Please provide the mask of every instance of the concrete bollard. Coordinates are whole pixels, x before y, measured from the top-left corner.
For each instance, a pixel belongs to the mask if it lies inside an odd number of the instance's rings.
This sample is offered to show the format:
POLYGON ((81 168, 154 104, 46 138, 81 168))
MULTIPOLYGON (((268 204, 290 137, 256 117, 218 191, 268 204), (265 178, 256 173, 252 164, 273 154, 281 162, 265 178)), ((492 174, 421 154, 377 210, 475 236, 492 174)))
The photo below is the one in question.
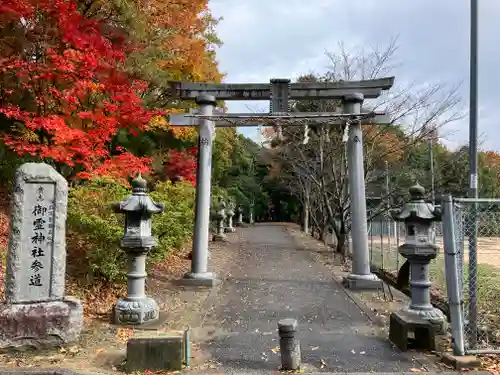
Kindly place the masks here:
POLYGON ((295 338, 297 327, 297 319, 283 319, 278 322, 278 328, 280 339, 280 347, 282 370, 296 370, 300 368, 301 362, 301 353, 299 340, 295 338))

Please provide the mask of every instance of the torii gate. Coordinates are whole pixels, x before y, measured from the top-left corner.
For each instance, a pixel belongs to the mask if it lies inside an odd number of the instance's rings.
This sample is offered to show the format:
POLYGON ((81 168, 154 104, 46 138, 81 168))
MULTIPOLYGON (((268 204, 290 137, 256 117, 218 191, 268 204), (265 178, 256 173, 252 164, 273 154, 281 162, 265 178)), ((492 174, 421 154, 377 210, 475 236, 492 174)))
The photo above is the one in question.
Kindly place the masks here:
POLYGON ((363 143, 361 123, 389 123, 386 114, 362 111, 363 99, 371 99, 379 97, 382 91, 390 89, 394 82, 394 76, 374 80, 354 81, 343 81, 330 83, 307 82, 303 83, 290 83, 290 79, 271 79, 269 84, 223 84, 171 82, 171 94, 175 99, 194 100, 200 107, 198 114, 169 115, 169 123, 174 126, 198 126, 198 157, 195 218, 191 272, 185 275, 184 282, 191 285, 213 286, 216 282, 214 274, 208 271, 208 253, 211 183, 211 170, 214 121, 216 126, 256 126, 261 125, 296 126, 304 126, 311 122, 318 122, 324 125, 348 125, 347 151, 348 155, 348 168, 353 256, 352 271, 344 280, 350 289, 375 289, 381 286, 381 280, 370 271, 363 155, 363 143), (216 100, 270 100, 270 114, 214 114, 216 100), (343 104, 343 112, 321 113, 308 113, 290 112, 290 100, 314 100, 317 99, 341 100, 343 104))

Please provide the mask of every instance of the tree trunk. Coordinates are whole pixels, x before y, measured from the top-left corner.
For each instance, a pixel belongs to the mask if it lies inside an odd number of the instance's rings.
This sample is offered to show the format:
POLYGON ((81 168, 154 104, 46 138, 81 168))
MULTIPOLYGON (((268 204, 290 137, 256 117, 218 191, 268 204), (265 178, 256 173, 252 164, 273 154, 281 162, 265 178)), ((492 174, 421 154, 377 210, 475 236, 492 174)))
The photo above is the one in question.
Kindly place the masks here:
POLYGON ((326 245, 328 233, 329 225, 323 225, 321 229, 320 236, 320 240, 326 245))
POLYGON ((346 245, 346 241, 347 237, 345 233, 339 233, 337 236, 336 250, 335 248, 336 253, 339 253, 345 256, 347 253, 345 248, 347 244, 346 245))
POLYGON ((349 238, 347 229, 345 223, 343 219, 341 219, 340 225, 334 225, 333 230, 335 234, 337 240, 335 250, 336 253, 342 254, 343 258, 349 257, 349 238))

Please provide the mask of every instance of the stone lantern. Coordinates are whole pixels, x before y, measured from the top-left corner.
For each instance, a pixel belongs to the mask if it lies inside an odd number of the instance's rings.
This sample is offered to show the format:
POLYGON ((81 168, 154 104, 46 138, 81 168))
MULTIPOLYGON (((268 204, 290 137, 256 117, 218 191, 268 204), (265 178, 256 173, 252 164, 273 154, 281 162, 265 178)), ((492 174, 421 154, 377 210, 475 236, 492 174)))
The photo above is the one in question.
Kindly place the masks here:
POLYGON ((132 194, 120 202, 112 205, 115 212, 125 214, 125 232, 120 241, 121 248, 126 252, 128 257, 127 287, 127 297, 119 299, 115 305, 113 313, 115 323, 130 325, 137 325, 158 320, 159 316, 159 309, 157 304, 152 298, 148 298, 145 294, 146 264, 146 257, 148 253, 157 243, 156 239, 152 236, 152 214, 164 212, 164 204, 156 203, 147 195, 147 183, 140 175, 132 181, 132 194))
POLYGON ((432 306, 430 298, 430 292, 431 282, 429 276, 429 262, 437 257, 439 248, 434 242, 433 229, 433 222, 441 220, 441 211, 433 205, 424 201, 425 189, 417 183, 409 189, 410 197, 410 201, 403 206, 402 210, 393 214, 393 218, 397 221, 404 221, 406 234, 404 245, 399 246, 398 252, 409 261, 410 269, 411 304, 403 311, 411 316, 416 316, 429 322, 436 328, 436 332, 443 332, 445 328, 446 318, 442 311, 432 306))
POLYGON ((249 224, 252 225, 254 224, 254 220, 253 216, 254 206, 253 204, 250 204, 249 215, 249 224))
POLYGON ((240 227, 243 226, 243 214, 244 210, 242 205, 239 205, 236 212, 237 216, 237 220, 235 224, 235 225, 240 227))
POLYGON ((228 206, 228 208, 226 212, 227 218, 227 226, 225 229, 226 232, 231 233, 235 232, 235 228, 233 226, 233 218, 235 214, 234 207, 235 209, 235 206, 233 202, 229 201, 228 206))
POLYGON ((226 236, 224 232, 224 220, 226 217, 226 204, 223 198, 224 197, 219 197, 219 200, 218 209, 216 213, 215 218, 217 222, 217 226, 216 233, 213 237, 214 242, 215 241, 225 241, 227 237, 226 236))

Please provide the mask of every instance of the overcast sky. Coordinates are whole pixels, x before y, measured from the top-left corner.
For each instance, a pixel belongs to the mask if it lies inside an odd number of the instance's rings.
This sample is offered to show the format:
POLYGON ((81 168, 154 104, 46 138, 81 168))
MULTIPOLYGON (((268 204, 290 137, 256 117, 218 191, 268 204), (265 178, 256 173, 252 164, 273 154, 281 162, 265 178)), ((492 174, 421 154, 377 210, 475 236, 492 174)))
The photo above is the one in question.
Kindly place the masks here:
MULTIPOLYGON (((324 50, 335 51, 340 40, 353 49, 365 46, 386 46, 391 39, 398 37, 399 49, 395 58, 402 64, 394 73, 397 82, 442 83, 461 84, 460 90, 466 106, 468 101, 469 79, 469 0, 238 0, 210 0, 210 7, 215 17, 224 17, 218 27, 218 33, 224 44, 218 52, 220 67, 227 75, 225 82, 232 83, 247 82, 268 82, 270 78, 296 78, 301 74, 313 71, 320 73, 328 69, 328 61, 324 50)), ((500 116, 500 0, 479 0, 479 104, 480 110, 479 131, 483 148, 500 151, 500 128, 498 124, 500 116)), ((468 118, 454 124, 451 131, 446 131, 447 144, 454 146, 468 143, 468 118)), ((267 111, 267 102, 229 102, 229 112, 267 111)), ((245 129, 243 133, 256 139, 256 130, 245 129)))

